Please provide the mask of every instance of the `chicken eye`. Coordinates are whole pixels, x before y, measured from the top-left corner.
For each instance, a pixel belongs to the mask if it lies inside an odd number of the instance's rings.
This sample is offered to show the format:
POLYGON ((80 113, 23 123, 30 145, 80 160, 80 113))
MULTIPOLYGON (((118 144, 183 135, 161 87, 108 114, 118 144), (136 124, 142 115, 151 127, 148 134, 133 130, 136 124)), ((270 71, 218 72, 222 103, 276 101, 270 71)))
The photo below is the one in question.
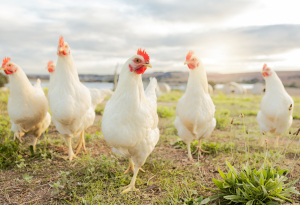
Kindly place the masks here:
POLYGON ((140 63, 140 59, 137 58, 135 61, 136 63, 140 63))
POLYGON ((65 48, 69 47, 67 46, 69 45, 65 45, 65 48))

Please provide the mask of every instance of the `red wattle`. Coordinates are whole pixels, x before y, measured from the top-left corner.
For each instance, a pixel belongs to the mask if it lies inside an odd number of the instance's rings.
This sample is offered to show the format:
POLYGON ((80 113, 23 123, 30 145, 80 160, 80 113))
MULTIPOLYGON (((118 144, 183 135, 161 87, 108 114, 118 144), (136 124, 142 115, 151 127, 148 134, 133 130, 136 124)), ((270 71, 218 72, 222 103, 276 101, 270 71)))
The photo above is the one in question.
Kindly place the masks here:
POLYGON ((195 69, 195 66, 190 64, 188 64, 189 69, 195 69))
POLYGON ((4 72, 8 75, 15 73, 17 70, 17 69, 16 67, 13 71, 11 70, 4 70, 4 72))
POLYGON ((145 66, 142 67, 136 70, 137 75, 138 74, 142 74, 146 71, 147 67, 145 66))

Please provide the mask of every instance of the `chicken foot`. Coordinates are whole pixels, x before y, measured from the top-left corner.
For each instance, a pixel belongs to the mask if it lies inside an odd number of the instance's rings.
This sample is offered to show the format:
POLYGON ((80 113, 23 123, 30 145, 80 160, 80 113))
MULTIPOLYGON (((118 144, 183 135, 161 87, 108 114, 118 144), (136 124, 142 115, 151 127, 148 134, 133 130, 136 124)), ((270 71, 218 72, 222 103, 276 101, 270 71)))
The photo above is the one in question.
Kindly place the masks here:
POLYGON ((23 140, 22 142, 22 135, 23 137, 25 133, 19 132, 15 132, 14 135, 14 142, 17 138, 22 144, 23 140))
POLYGON ((74 158, 78 158, 74 153, 72 147, 71 139, 73 139, 69 136, 67 137, 68 149, 69 147, 68 153, 68 157, 65 157, 65 159, 69 159, 71 162, 73 158, 76 159, 74 158))
POLYGON ((198 145, 196 151, 191 154, 194 155, 198 150, 198 154, 200 158, 202 157, 201 153, 208 153, 210 152, 201 149, 201 140, 199 140, 198 145))
POLYGON ((125 194, 131 191, 138 191, 140 190, 135 188, 135 184, 137 176, 138 173, 140 169, 139 167, 135 167, 134 170, 134 174, 131 181, 129 185, 121 188, 121 189, 125 189, 126 190, 122 191, 122 194, 125 194))
MULTIPOLYGON (((129 158, 129 165, 127 169, 124 173, 125 174, 126 174, 131 170, 133 173, 135 169, 135 166, 133 162, 132 163, 131 158, 129 158)), ((139 168, 140 171, 145 172, 142 168, 139 168)))
POLYGON ((85 140, 84 137, 84 129, 81 133, 81 135, 78 143, 75 148, 76 150, 77 148, 76 155, 77 155, 81 149, 81 146, 86 154, 85 140))

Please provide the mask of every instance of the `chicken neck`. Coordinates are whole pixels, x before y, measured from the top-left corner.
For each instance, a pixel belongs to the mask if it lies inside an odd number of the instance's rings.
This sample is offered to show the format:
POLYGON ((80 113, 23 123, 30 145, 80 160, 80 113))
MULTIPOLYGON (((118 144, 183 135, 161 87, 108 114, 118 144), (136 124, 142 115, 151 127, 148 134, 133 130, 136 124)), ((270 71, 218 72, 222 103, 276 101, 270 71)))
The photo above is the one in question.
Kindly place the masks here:
POLYGON ((266 86, 266 94, 270 93, 274 94, 275 93, 285 92, 285 89, 281 81, 275 72, 273 72, 271 76, 265 78, 266 86))
POLYGON ((128 97, 129 102, 132 106, 134 101, 133 102, 132 98, 136 98, 134 99, 138 100, 134 102, 142 102, 144 101, 146 97, 144 91, 141 75, 134 72, 130 72, 129 67, 129 63, 131 60, 130 58, 124 65, 121 72, 119 77, 119 81, 116 89, 114 93, 111 98, 112 100, 116 100, 117 99, 123 95, 127 95, 128 97))
POLYGON ((10 93, 10 97, 14 98, 15 97, 22 96, 26 96, 30 93, 32 93, 34 88, 33 87, 27 77, 23 70, 18 66, 18 68, 16 72, 12 74, 9 75, 10 93))
POLYGON ((58 56, 57 67, 56 65, 55 76, 55 82, 53 83, 57 83, 59 81, 63 81, 66 83, 64 84, 69 84, 73 82, 80 82, 74 61, 71 54, 64 56, 58 56))
POLYGON ((207 94, 208 94, 208 84, 207 77, 205 69, 201 64, 200 66, 195 68, 196 69, 190 70, 189 77, 187 85, 186 92, 193 91, 199 87, 202 87, 204 92, 207 94))

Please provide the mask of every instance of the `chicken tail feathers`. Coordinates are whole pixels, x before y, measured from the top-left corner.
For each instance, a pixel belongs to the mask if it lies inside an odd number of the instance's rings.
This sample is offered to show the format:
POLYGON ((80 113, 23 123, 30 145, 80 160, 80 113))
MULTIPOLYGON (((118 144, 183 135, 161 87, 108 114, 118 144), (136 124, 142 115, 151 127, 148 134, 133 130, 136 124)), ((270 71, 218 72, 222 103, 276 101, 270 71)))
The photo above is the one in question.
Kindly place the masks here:
POLYGON ((150 82, 145 91, 145 94, 148 99, 152 102, 155 102, 155 104, 157 99, 156 94, 156 89, 158 85, 157 82, 156 78, 152 77, 154 78, 150 78, 150 82))
POLYGON ((106 96, 108 95, 112 95, 114 92, 109 89, 102 89, 90 88, 89 90, 91 95, 92 105, 92 106, 95 111, 95 107, 96 108, 98 104, 102 103, 106 96))
POLYGON ((44 92, 43 91, 43 90, 41 86, 41 80, 38 78, 36 83, 35 83, 33 87, 37 90, 44 92))

